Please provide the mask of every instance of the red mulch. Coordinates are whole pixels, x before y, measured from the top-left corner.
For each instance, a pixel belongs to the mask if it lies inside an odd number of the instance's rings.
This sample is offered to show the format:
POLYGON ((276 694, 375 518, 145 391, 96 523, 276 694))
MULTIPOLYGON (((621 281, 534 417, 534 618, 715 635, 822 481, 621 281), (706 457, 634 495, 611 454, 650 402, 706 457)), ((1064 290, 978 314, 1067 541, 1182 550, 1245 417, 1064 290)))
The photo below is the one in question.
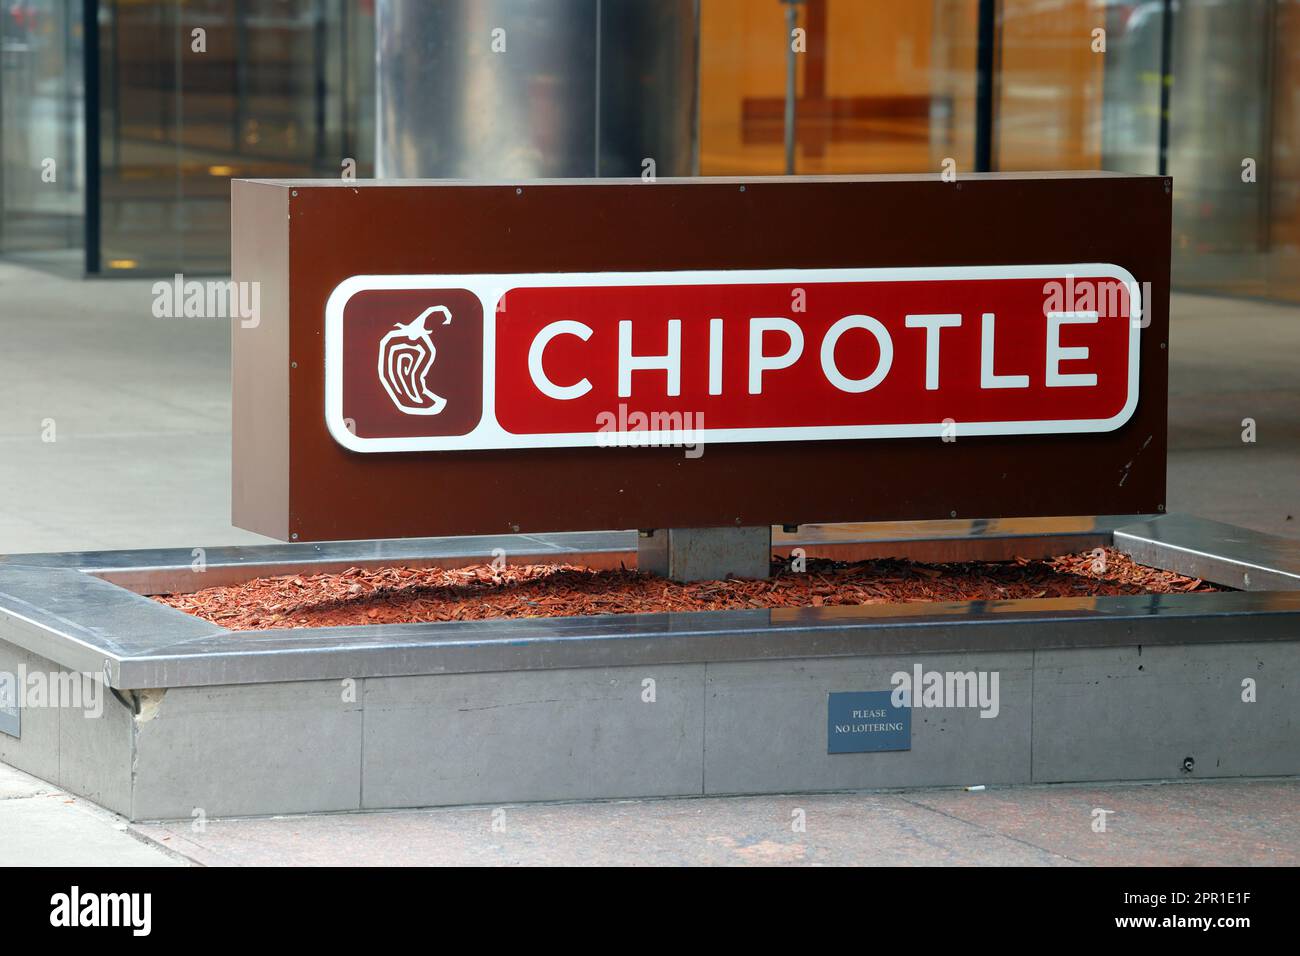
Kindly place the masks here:
POLYGON ((188 594, 158 596, 156 600, 232 630, 608 614, 767 608, 790 608, 919 602, 1203 592, 1222 590, 1201 580, 1139 565, 1117 551, 1105 549, 1104 566, 1096 551, 1045 559, 924 565, 904 560, 882 559, 851 563, 809 558, 806 571, 790 571, 788 562, 774 562, 771 580, 734 580, 680 584, 632 570, 598 571, 567 565, 509 565, 498 570, 486 564, 454 569, 352 568, 339 573, 261 578, 235 586, 215 587, 188 594))

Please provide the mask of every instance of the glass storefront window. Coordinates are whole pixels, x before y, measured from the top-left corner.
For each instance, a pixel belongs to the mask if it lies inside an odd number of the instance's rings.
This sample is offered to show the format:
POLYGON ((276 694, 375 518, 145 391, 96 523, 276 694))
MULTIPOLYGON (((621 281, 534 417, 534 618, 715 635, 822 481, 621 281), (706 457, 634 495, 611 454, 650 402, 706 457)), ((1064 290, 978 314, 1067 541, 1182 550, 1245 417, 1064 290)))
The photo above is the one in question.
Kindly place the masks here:
POLYGON ((802 174, 931 170, 951 156, 967 171, 973 133, 974 71, 974 3, 967 0, 856 2, 849 0, 806 0, 798 5, 799 38, 787 36, 785 4, 747 0, 703 0, 701 7, 700 166, 703 175, 784 173, 784 102, 788 50, 797 42, 796 172, 802 174))
POLYGON ((82 242, 85 198, 83 172, 84 101, 82 75, 80 4, 59 0, 0 0, 0 251, 41 262, 80 265, 75 252, 82 242))
POLYGON ((1174 21, 1169 171, 1174 177, 1174 282, 1182 288, 1281 298, 1300 298, 1295 239, 1297 171, 1295 147, 1296 77, 1294 44, 1297 39, 1295 4, 1256 0, 1179 0, 1174 21))
MULTIPOLYGON (((351 159, 360 178, 374 174, 375 0, 87 0, 97 23, 98 78, 88 93, 98 106, 99 136, 86 144, 82 3, 77 0, 0 0, 0 253, 75 264, 88 234, 100 240, 93 270, 111 274, 222 273, 228 268, 229 180, 233 177, 336 177, 351 159)), ((1293 0, 998 0, 993 6, 992 169, 1110 169, 1159 173, 1162 135, 1174 181, 1174 281, 1181 288, 1300 300, 1300 4, 1293 0)), ((702 175, 784 173, 785 93, 789 50, 796 43, 796 173, 936 172, 951 158, 959 175, 975 168, 979 16, 990 0, 806 0, 796 3, 798 36, 787 33, 787 5, 776 0, 700 0, 699 167, 702 175)))
POLYGON ((345 160, 354 160, 357 177, 370 175, 374 163, 370 137, 359 135, 372 127, 373 6, 348 0, 191 0, 187 4, 101 2, 101 268, 108 273, 224 272, 228 267, 230 178, 339 176, 345 160))
MULTIPOLYGON (((1176 287, 1300 300, 1300 4, 1278 0, 998 0, 996 10, 992 169, 1111 169, 1147 173, 1161 172, 1162 111, 1168 145, 1167 172, 1174 177, 1173 273, 1176 287), (1242 180, 1245 161, 1252 162, 1254 179, 1242 180)), ((978 0, 887 0, 868 4, 847 0, 806 0, 798 5, 798 24, 807 34, 797 62, 796 173, 936 171, 951 156, 959 172, 973 168, 978 0)), ((701 0, 701 173, 707 174, 777 174, 784 171, 784 108, 787 35, 784 3, 701 0)))

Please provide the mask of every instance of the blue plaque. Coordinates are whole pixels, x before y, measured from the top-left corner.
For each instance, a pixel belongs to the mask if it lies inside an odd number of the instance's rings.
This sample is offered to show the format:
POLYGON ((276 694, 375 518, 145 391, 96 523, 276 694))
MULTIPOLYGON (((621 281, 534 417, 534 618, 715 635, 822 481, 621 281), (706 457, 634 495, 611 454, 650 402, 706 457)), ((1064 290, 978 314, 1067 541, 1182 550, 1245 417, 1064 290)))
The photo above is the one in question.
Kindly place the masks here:
POLYGON ((911 708, 906 706, 897 707, 891 702, 891 691, 874 691, 870 692, 833 692, 828 695, 828 754, 897 751, 908 751, 911 746, 911 708))

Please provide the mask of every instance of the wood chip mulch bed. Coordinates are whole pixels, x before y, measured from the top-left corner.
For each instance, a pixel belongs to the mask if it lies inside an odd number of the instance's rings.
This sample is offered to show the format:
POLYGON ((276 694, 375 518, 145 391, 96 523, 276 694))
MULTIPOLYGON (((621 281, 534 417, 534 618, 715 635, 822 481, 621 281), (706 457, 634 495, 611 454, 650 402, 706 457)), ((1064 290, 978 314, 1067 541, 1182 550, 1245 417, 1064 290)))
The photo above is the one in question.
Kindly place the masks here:
POLYGON ((774 561, 771 580, 734 580, 680 584, 632 570, 594 570, 568 565, 478 565, 455 569, 351 568, 340 573, 260 578, 239 585, 210 588, 193 593, 157 596, 156 600, 232 630, 635 613, 766 608, 791 608, 921 602, 1206 592, 1223 590, 1200 580, 1142 566, 1117 551, 1105 549, 1103 562, 1095 551, 1046 559, 938 564, 882 559, 851 563, 809 558, 805 571, 792 571, 788 562, 774 561))

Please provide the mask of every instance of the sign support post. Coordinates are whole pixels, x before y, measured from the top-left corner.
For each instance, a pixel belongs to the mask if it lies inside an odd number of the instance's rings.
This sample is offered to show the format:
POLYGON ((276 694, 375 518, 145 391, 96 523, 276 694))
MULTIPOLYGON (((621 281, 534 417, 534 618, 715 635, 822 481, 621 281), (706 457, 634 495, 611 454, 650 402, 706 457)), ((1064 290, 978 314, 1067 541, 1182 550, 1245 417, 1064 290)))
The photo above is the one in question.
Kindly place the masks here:
POLYGON ((657 529, 642 533, 638 539, 638 569, 676 581, 724 580, 729 577, 742 578, 769 578, 772 538, 770 526, 687 529, 657 529))

